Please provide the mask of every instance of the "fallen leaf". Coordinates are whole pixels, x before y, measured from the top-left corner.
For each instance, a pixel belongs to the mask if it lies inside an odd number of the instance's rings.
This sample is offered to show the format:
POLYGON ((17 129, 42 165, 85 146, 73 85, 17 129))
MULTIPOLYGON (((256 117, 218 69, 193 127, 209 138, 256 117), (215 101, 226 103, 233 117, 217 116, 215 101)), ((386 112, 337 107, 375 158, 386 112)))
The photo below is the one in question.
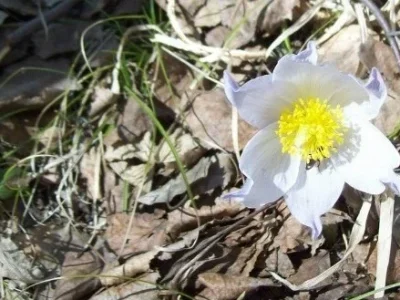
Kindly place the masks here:
POLYGON ((0 82, 6 82, 1 88, 0 105, 0 109, 4 112, 15 110, 22 108, 27 109, 39 108, 44 106, 55 99, 59 95, 67 90, 74 91, 81 89, 80 84, 73 78, 68 77, 69 69, 69 61, 65 59, 54 59, 45 61, 35 57, 32 57, 14 64, 3 70, 0 82), (16 75, 10 79, 8 78, 12 75, 16 75))
POLYGON ((297 221, 298 220, 291 215, 286 218, 275 239, 274 240, 275 245, 280 248, 283 253, 288 253, 302 251, 309 248, 312 242, 311 240, 309 228, 303 225, 297 221))
POLYGON ((168 229, 164 228, 168 220, 164 218, 164 211, 160 210, 155 210, 155 212, 151 214, 145 213, 136 213, 133 219, 132 226, 129 228, 128 226, 131 217, 131 213, 119 213, 108 216, 107 221, 108 226, 104 235, 111 249, 122 256, 150 250, 157 246, 161 246, 172 240, 168 235, 168 229), (122 244, 129 229, 129 232, 127 243, 123 246, 122 244), (123 248, 123 252, 119 252, 123 248))
POLYGON ((256 29, 259 19, 263 12, 265 7, 272 1, 268 0, 246 1, 241 2, 229 0, 219 0, 219 4, 221 8, 221 23, 231 29, 231 34, 225 46, 229 48, 239 48, 247 44, 255 38, 256 29))
POLYGON ((283 25, 286 20, 292 21, 294 18, 294 12, 296 8, 300 8, 301 4, 304 0, 282 0, 278 1, 269 1, 270 4, 267 7, 261 17, 261 21, 258 29, 263 32, 272 33, 279 27, 283 25))
MULTIPOLYGON (((299 268, 295 274, 289 277, 289 280, 295 284, 300 284, 320 274, 331 266, 330 259, 330 255, 328 251, 324 250, 320 250, 317 255, 310 258, 304 259, 301 263, 299 268)), ((329 278, 319 283, 319 286, 324 286, 332 283, 332 280, 329 278)))
MULTIPOLYGON (((224 92, 220 89, 213 89, 215 90, 205 92, 203 91, 198 91, 194 93, 192 99, 189 100, 191 104, 188 112, 185 118, 185 121, 195 137, 199 138, 207 144, 211 145, 215 144, 220 147, 228 151, 233 151, 232 136, 232 107, 228 104, 224 92)), ((238 134, 239 148, 243 148, 250 138, 256 131, 256 129, 252 127, 243 120, 239 118, 238 129, 238 134)))
POLYGON ((117 95, 114 94, 109 88, 98 86, 97 85, 94 89, 92 96, 92 101, 89 112, 89 117, 93 117, 99 113, 105 108, 114 103, 117 99, 117 95))
MULTIPOLYGON (((81 21, 75 20, 74 22, 49 24, 46 30, 41 30, 32 35, 32 41, 35 48, 34 50, 36 55, 43 59, 47 59, 54 56, 80 50, 80 37, 82 33, 91 23, 87 21, 81 21), (70 38, 65 38, 67 36, 70 38)), ((96 40, 100 40, 102 33, 101 26, 96 26, 91 30, 88 33, 85 37, 85 42, 94 44, 96 40)))
MULTIPOLYGON (((192 187, 193 192, 196 194, 201 194, 219 187, 225 188, 233 179, 236 176, 234 167, 229 155, 221 153, 219 154, 202 158, 196 165, 186 172, 186 175, 188 182, 192 187)), ((159 188, 148 193, 140 197, 137 201, 144 204, 149 205, 157 203, 165 203, 169 202, 176 196, 184 194, 187 190, 182 174, 180 174, 175 178, 170 180, 165 184, 159 188)))
POLYGON ((168 214, 168 222, 166 225, 166 229, 167 233, 173 237, 177 237, 180 233, 194 228, 198 225, 197 221, 197 217, 199 218, 200 224, 206 223, 214 219, 220 219, 230 217, 232 217, 245 208, 240 202, 236 202, 228 201, 223 199, 217 198, 215 201, 215 205, 211 206, 203 206, 199 209, 191 208, 184 208, 180 210, 174 210, 168 214))
POLYGON ((260 286, 266 286, 273 287, 277 285, 271 280, 267 278, 263 279, 244 276, 233 276, 215 273, 201 273, 198 277, 199 282, 206 286, 209 289, 204 293, 199 294, 204 297, 209 297, 214 300, 226 300, 235 299, 248 289, 260 286))
POLYGON ((195 26, 198 27, 213 27, 221 23, 221 13, 224 9, 225 8, 222 4, 223 2, 219 0, 208 0, 203 7, 200 8, 198 12, 195 16, 193 21, 195 26))
POLYGON ((180 99, 182 96, 190 90, 190 85, 194 78, 191 72, 187 66, 182 62, 178 60, 174 57, 162 51, 161 57, 164 68, 166 73, 168 77, 165 77, 165 74, 159 70, 155 79, 155 84, 154 93, 157 99, 161 102, 165 104, 172 109, 175 113, 180 113, 182 107, 180 99), (171 91, 171 87, 172 89, 172 94, 171 91))
POLYGON ((360 64, 359 51, 361 44, 361 33, 359 25, 351 25, 344 28, 322 45, 318 51, 319 55, 319 59, 321 63, 325 63, 334 64, 337 68, 343 72, 347 73, 356 74, 360 64))
POLYGON ((222 47, 224 44, 226 38, 229 34, 230 33, 230 29, 224 26, 220 25, 213 28, 209 31, 206 34, 205 40, 206 44, 215 47, 222 47))

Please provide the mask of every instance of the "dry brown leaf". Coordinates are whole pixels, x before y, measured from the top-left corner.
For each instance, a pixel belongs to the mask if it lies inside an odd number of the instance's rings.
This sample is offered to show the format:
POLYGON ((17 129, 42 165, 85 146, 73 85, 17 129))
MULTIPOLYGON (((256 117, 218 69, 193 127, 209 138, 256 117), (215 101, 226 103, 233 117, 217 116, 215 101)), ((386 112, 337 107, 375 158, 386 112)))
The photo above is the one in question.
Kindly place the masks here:
POLYGON ((154 258, 161 252, 160 260, 164 260, 170 258, 169 252, 173 252, 181 250, 187 247, 192 244, 194 240, 198 239, 199 233, 203 226, 201 226, 191 231, 187 232, 185 236, 181 239, 175 242, 164 247, 155 247, 155 249, 134 256, 130 258, 122 265, 116 267, 110 266, 103 271, 100 278, 101 281, 104 286, 107 286, 119 284, 125 282, 127 277, 133 277, 140 274, 150 271, 150 265, 154 258), (168 254, 164 257, 163 254, 168 254))
MULTIPOLYGON (((306 259, 302 261, 298 270, 294 275, 290 276, 289 280, 295 284, 300 284, 304 282, 309 279, 313 278, 320 274, 331 266, 329 252, 325 250, 320 250, 317 255, 306 259)), ((319 286, 326 285, 332 282, 331 278, 328 278, 320 283, 319 286)))
POLYGON ((211 206, 204 206, 198 209, 190 208, 184 208, 181 210, 175 210, 168 214, 168 222, 166 225, 166 230, 170 236, 177 237, 182 232, 189 230, 196 227, 198 225, 196 215, 200 218, 200 223, 203 224, 208 222, 214 219, 221 219, 227 217, 232 217, 245 208, 242 203, 229 201, 218 198, 215 201, 215 205, 211 206))
POLYGON ((213 28, 209 31, 206 34, 205 40, 208 45, 215 47, 220 47, 224 46, 225 38, 229 35, 230 31, 227 27, 221 25, 213 28))
POLYGON ((155 257, 160 250, 152 250, 134 256, 130 258, 122 265, 113 268, 109 270, 104 270, 101 274, 100 280, 103 286, 107 286, 116 285, 125 282, 127 277, 133 277, 139 274, 149 271, 150 267, 150 263, 155 257))
POLYGON ((105 233, 105 237, 110 247, 114 252, 119 253, 120 250, 125 237, 126 231, 129 230, 129 234, 127 242, 124 246, 124 251, 119 255, 131 254, 150 250, 154 248, 154 246, 160 246, 165 244, 171 240, 167 234, 167 230, 165 229, 166 219, 163 218, 165 212, 161 210, 155 210, 155 212, 151 214, 145 213, 139 213, 135 214, 131 229, 128 226, 131 215, 127 213, 119 213, 108 216, 107 221, 108 226, 105 233))
POLYGON ((157 284, 157 280, 159 277, 159 273, 149 273, 137 278, 133 281, 119 285, 114 287, 110 287, 106 289, 102 292, 90 298, 90 300, 101 300, 105 299, 110 300, 155 300, 159 299, 158 292, 156 288, 157 284))
POLYGON ((175 112, 179 112, 181 108, 181 103, 180 99, 183 95, 189 91, 189 87, 193 80, 193 76, 188 68, 185 64, 168 54, 163 52, 162 56, 163 62, 168 78, 165 78, 163 73, 159 69, 156 79, 154 93, 158 100, 167 105, 175 112), (170 86, 174 87, 173 88, 173 93, 171 93, 170 86))
POLYGON ((102 87, 97 85, 94 89, 92 96, 92 101, 89 112, 89 116, 92 117, 96 115, 102 111, 104 109, 115 102, 117 99, 117 95, 116 95, 108 88, 102 87))
POLYGON ((226 300, 235 299, 248 289, 260 286, 276 286, 274 282, 270 279, 255 278, 244 276, 233 276, 215 273, 203 273, 198 276, 198 281, 208 288, 199 295, 206 297, 209 297, 214 300, 226 300))
POLYGON ((201 7, 195 16, 193 21, 195 26, 198 27, 213 27, 221 23, 221 13, 226 7, 224 2, 220 0, 208 0, 203 7, 201 7))
POLYGON ((0 99, 0 108, 3 113, 11 110, 32 108, 40 108, 47 104, 59 95, 66 90, 70 90, 75 91, 81 88, 80 84, 73 78, 68 78, 69 70, 69 61, 65 59, 53 59, 44 61, 36 57, 31 57, 4 69, 0 78, 0 82, 6 82, 1 88, 0 99), (10 75, 15 75, 10 79, 10 75), (24 72, 20 71, 24 68, 24 72))
MULTIPOLYGON (((216 145, 229 151, 233 151, 232 136, 232 108, 228 103, 222 89, 215 89, 211 91, 199 91, 195 92, 189 101, 192 103, 185 119, 194 136, 199 138, 207 144, 216 145)), ((241 119, 239 119, 238 135, 239 148, 243 148, 244 146, 256 131, 257 130, 241 119)))
POLYGON ((361 33, 359 25, 351 25, 346 27, 341 30, 335 35, 321 46, 319 50, 319 60, 323 63, 328 63, 333 64, 339 68, 343 72, 347 73, 356 74, 360 64, 359 51, 361 44, 361 33))
POLYGON ((311 240, 309 228, 308 228, 297 221, 294 217, 290 215, 284 222, 278 233, 277 237, 274 240, 274 244, 278 247, 285 253, 295 252, 304 250, 309 248, 312 241, 311 240))
POLYGON ((262 21, 260 23, 259 29, 263 32, 272 33, 287 20, 293 20, 294 14, 294 10, 300 8, 301 4, 305 0, 281 0, 279 1, 271 1, 262 17, 262 21))
POLYGON ((265 262, 267 272, 268 271, 272 271, 277 273, 286 278, 287 278, 295 273, 295 269, 293 264, 289 258, 287 254, 282 252, 281 249, 277 248, 272 251, 268 256, 265 262))
MULTIPOLYGON (((236 175, 236 171, 233 165, 233 163, 229 154, 219 153, 215 155, 203 157, 196 165, 186 172, 187 179, 192 188, 192 192, 196 195, 205 193, 219 187, 225 188, 233 179, 236 175)), ((170 202, 174 197, 186 193, 187 189, 182 174, 179 174, 177 177, 170 180, 165 184, 159 188, 148 193, 140 197, 138 201, 149 206, 156 203, 163 203, 170 202)))

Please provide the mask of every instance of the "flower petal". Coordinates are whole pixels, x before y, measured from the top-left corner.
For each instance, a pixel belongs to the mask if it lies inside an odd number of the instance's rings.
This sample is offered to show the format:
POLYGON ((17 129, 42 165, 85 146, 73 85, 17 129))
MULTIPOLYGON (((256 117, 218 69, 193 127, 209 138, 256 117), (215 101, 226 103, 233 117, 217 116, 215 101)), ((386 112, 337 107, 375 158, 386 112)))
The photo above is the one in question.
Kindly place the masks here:
POLYGON ((227 97, 231 104, 237 108, 240 116, 250 124, 258 128, 263 128, 278 120, 283 109, 289 104, 296 99, 295 88, 289 83, 278 81, 272 82, 272 75, 267 75, 258 77, 247 82, 240 87, 235 81, 229 73, 225 70, 224 74, 225 92, 227 97))
POLYGON ((322 226, 320 216, 331 209, 339 197, 344 187, 344 180, 334 169, 331 165, 321 162, 321 165, 317 167, 315 166, 309 170, 300 171, 298 179, 294 186, 288 191, 285 197, 289 209, 293 215, 298 221, 312 229, 312 235, 314 239, 318 237, 322 230, 322 226))
POLYGON ((381 180, 387 177, 389 173, 400 164, 400 155, 388 139, 373 125, 369 121, 365 120, 354 114, 350 120, 349 127, 345 139, 345 143, 340 146, 336 154, 331 157, 331 160, 338 172, 341 173, 346 183, 358 190, 372 194, 379 194, 383 192, 385 187, 381 180))
POLYGON ((274 80, 282 80, 292 84, 296 87, 297 95, 296 99, 301 98, 305 99, 312 98, 318 98, 322 100, 328 100, 332 106, 339 106, 345 107, 353 103, 362 104, 367 101, 369 96, 367 91, 363 86, 359 84, 355 78, 346 74, 341 73, 334 67, 330 65, 324 65, 316 66, 306 62, 295 61, 285 56, 278 63, 273 73, 274 80))
POLYGON ((278 124, 274 123, 258 132, 249 142, 246 146, 240 159, 240 168, 244 174, 255 183, 244 200, 245 204, 250 203, 254 205, 257 201, 261 204, 278 199, 291 188, 296 181, 301 162, 300 157, 286 154, 282 154, 280 142, 275 132, 278 124))
POLYGON ((295 61, 302 62, 307 62, 312 64, 315 65, 317 64, 317 60, 318 56, 316 47, 316 43, 313 41, 311 41, 307 43, 307 45, 306 49, 300 52, 296 55, 292 54, 293 55, 288 55, 289 58, 295 61))
POLYGON ((386 185, 398 196, 400 196, 400 176, 394 172, 392 171, 385 177, 381 178, 381 181, 386 185))
POLYGON ((368 91, 369 97, 369 101, 365 101, 362 105, 362 109, 369 120, 376 118, 379 112, 381 107, 387 96, 387 89, 382 77, 380 73, 376 68, 372 68, 369 78, 367 82, 364 87, 368 91))

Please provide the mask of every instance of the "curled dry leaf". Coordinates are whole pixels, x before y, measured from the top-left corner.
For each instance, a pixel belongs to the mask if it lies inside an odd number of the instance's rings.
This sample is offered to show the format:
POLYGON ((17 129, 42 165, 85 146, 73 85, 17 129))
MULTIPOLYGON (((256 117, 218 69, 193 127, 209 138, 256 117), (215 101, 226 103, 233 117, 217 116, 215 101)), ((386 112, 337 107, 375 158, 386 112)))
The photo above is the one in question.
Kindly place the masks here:
POLYGON ((199 217, 200 223, 203 224, 210 221, 214 219, 221 219, 227 217, 232 217, 245 208, 241 203, 228 201, 221 199, 216 199, 215 205, 211 206, 204 206, 198 209, 190 208, 184 208, 181 210, 175 210, 168 214, 168 222, 166 225, 166 230, 170 236, 178 236, 182 232, 195 227, 198 225, 196 216, 199 217))
POLYGON ((271 279, 267 279, 255 278, 244 276, 233 276, 215 273, 203 273, 198 275, 198 281, 202 284, 208 288, 199 295, 204 297, 208 297, 215 300, 226 300, 235 299, 241 295, 244 292, 249 289, 260 286, 277 286, 271 279))
MULTIPOLYGON (((192 191, 196 194, 201 194, 219 187, 225 188, 233 179, 236 174, 230 155, 222 153, 218 153, 218 154, 202 158, 195 166, 186 172, 187 179, 192 188, 192 191)), ((179 174, 176 178, 169 180, 165 185, 142 196, 137 200, 140 202, 147 205, 151 205, 157 203, 166 203, 171 201, 174 197, 186 193, 187 189, 182 174, 179 174)))
POLYGON ((89 116, 92 117, 96 115, 102 111, 105 108, 111 104, 113 104, 117 99, 117 95, 116 95, 108 88, 102 87, 97 85, 94 89, 92 96, 92 101, 89 112, 89 116))
POLYGON ((198 238, 199 232, 203 227, 200 227, 186 233, 186 234, 182 239, 175 242, 164 247, 155 247, 155 249, 136 255, 130 258, 122 265, 115 267, 112 266, 107 268, 102 272, 100 277, 101 283, 105 286, 109 286, 119 284, 125 282, 126 278, 133 277, 139 274, 145 273, 149 271, 151 262, 161 253, 161 260, 170 258, 163 256, 163 252, 174 252, 185 248, 198 238))

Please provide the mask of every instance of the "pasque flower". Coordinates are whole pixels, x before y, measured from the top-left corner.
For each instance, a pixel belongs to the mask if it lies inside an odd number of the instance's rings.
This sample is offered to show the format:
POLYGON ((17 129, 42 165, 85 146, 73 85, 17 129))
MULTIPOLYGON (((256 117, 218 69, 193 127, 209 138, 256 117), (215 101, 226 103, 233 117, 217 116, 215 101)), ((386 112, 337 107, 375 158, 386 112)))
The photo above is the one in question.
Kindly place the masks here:
POLYGON ((224 72, 225 90, 227 98, 238 110, 240 116, 250 124, 260 129, 245 147, 239 162, 241 171, 247 178, 241 190, 228 195, 242 198, 246 206, 253 207, 275 201, 283 196, 291 212, 301 223, 310 227, 314 238, 318 237, 322 230, 320 216, 325 213, 335 204, 341 193, 345 183, 358 190, 371 194, 381 194, 388 185, 398 194, 400 187, 400 179, 393 171, 400 163, 400 155, 391 143, 370 121, 376 117, 387 95, 386 87, 378 70, 373 67, 368 80, 364 83, 350 75, 339 72, 335 67, 326 64, 318 66, 315 42, 310 42, 305 50, 295 55, 287 55, 280 59, 272 74, 258 77, 239 86, 228 72, 224 72))

